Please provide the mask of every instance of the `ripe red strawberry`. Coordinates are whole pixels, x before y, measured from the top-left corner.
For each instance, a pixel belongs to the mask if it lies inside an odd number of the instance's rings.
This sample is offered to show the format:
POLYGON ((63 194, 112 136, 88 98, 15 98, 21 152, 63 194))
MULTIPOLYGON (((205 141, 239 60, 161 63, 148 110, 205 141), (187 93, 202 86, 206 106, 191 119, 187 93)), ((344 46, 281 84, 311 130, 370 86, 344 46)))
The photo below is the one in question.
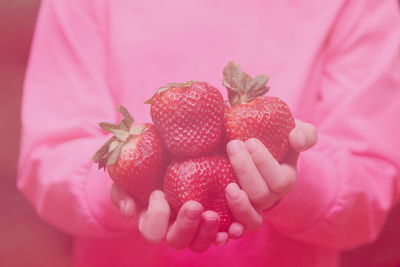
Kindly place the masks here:
POLYGON ((260 75, 252 79, 248 74, 242 72, 239 65, 230 62, 225 68, 223 72, 224 75, 223 84, 228 90, 228 96, 231 107, 225 113, 225 138, 228 140, 239 139, 244 141, 252 137, 257 138, 264 144, 278 161, 282 160, 286 154, 289 148, 289 133, 295 126, 294 118, 287 104, 277 97, 263 96, 269 89, 266 85, 268 77, 264 75, 260 75))
POLYGON ((173 83, 159 89, 158 92, 146 103, 151 103, 151 116, 156 127, 159 131, 165 145, 170 152, 177 157, 183 158, 196 157, 212 154, 218 150, 224 122, 224 104, 222 95, 216 88, 204 82, 192 81, 184 83, 173 83))
POLYGON ((206 210, 212 210, 218 213, 220 217, 219 231, 227 231, 233 221, 233 217, 227 204, 225 194, 225 189, 228 184, 236 181, 236 177, 228 159, 226 157, 218 156, 207 156, 193 159, 176 161, 171 163, 168 167, 164 179, 164 187, 166 198, 170 204, 174 212, 177 213, 182 205, 187 201, 192 200, 200 202, 206 210))
POLYGON ((151 192, 162 187, 162 179, 166 164, 166 153, 160 137, 153 124, 148 123, 135 125, 133 119, 125 108, 120 105, 119 110, 123 114, 123 119, 119 125, 103 122, 99 124, 102 129, 115 135, 105 143, 96 153, 93 158, 93 162, 98 163, 99 168, 107 169, 109 175, 113 181, 119 185, 134 197, 140 204, 147 205, 151 192))

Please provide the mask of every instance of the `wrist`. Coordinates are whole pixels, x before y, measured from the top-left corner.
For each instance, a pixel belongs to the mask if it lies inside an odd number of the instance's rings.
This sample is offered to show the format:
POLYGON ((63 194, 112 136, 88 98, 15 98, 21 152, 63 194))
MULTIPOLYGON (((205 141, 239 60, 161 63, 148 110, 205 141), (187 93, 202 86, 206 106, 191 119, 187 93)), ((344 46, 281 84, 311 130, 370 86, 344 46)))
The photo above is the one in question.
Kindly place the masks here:
POLYGON ((334 203, 337 196, 340 183, 340 177, 337 178, 335 165, 329 157, 314 149, 309 151, 301 153, 298 163, 298 168, 297 181, 294 190, 275 203, 274 206, 264 212, 264 217, 267 222, 279 230, 286 233, 294 233, 309 228, 322 218, 334 203))
POLYGON ((110 197, 110 191, 112 184, 112 182, 105 171, 99 171, 96 165, 90 162, 88 167, 89 171, 85 188, 87 197, 88 207, 94 219, 103 226, 106 231, 112 233, 125 232, 128 230, 133 231, 136 227, 136 215, 131 219, 127 219, 122 216, 119 209, 112 204, 110 197))

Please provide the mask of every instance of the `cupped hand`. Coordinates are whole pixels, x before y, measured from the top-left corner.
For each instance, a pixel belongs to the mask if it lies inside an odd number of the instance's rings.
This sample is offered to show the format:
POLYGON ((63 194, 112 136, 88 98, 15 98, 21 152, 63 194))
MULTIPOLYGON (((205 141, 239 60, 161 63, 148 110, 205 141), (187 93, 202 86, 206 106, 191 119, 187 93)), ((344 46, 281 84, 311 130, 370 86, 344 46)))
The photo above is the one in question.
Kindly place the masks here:
POLYGON ((113 184, 110 193, 112 203, 119 208, 122 216, 128 219, 138 214, 138 227, 141 234, 145 239, 152 243, 159 243, 165 241, 171 248, 178 249, 189 248, 196 252, 201 252, 207 250, 212 244, 223 245, 228 241, 229 237, 234 239, 240 237, 244 231, 244 226, 239 223, 233 223, 228 232, 218 232, 219 220, 219 216, 216 212, 208 210, 205 211, 200 203, 195 201, 187 201, 180 209, 174 222, 170 224, 171 218, 171 210, 163 192, 159 190, 154 191, 149 198, 149 204, 146 211, 137 206, 133 198, 116 184, 113 184))
POLYGON ((233 168, 237 176, 240 187, 233 183, 228 185, 226 189, 226 196, 228 204, 236 220, 250 230, 256 229, 262 224, 263 220, 261 212, 273 206, 280 199, 287 194, 294 188, 296 180, 296 166, 299 153, 308 149, 315 145, 318 138, 316 128, 312 125, 296 119, 296 126, 291 132, 289 136, 290 149, 284 161, 280 162, 274 159, 272 155, 269 151, 258 139, 252 138, 245 141, 234 140, 228 143, 227 148, 228 154, 233 168))

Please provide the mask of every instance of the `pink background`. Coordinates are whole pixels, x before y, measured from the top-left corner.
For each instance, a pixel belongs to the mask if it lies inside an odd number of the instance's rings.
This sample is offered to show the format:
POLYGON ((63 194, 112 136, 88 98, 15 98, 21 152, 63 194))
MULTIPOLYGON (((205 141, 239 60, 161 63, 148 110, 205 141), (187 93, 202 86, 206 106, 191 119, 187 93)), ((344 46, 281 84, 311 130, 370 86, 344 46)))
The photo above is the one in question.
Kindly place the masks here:
POLYGON ((50 226, 40 221, 31 207, 17 191, 15 187, 16 164, 19 146, 20 114, 20 100, 22 83, 31 39, 39 3, 37 0, 0 0, 0 123, 0 137, 2 141, 2 147, 0 151, 0 209, 3 213, 0 217, 0 266, 9 267, 39 267, 69 266, 71 239, 50 226))
MULTIPOLYGON (((69 266, 71 250, 71 239, 52 227, 40 221, 33 210, 15 188, 16 163, 18 154, 20 122, 19 118, 20 98, 22 90, 22 83, 29 51, 29 47, 39 4, 39 0, 0 0, 0 128, 0 137, 3 142, 0 151, 0 207, 5 213, 0 218, 0 266, 11 266, 15 267, 24 266, 39 266, 43 267, 50 266, 69 266)), ((370 266, 391 267, 400 266, 400 208, 397 208, 380 237, 377 243, 345 254, 343 265, 347 267, 370 266)))

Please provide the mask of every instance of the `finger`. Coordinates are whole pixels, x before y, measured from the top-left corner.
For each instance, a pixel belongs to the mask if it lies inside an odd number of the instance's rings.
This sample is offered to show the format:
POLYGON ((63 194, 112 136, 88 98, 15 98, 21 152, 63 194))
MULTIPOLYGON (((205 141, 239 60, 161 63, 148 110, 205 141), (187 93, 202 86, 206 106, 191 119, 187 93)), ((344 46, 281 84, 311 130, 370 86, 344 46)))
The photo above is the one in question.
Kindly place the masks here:
POLYGON ((291 153, 287 159, 281 164, 281 168, 284 173, 284 175, 287 179, 288 181, 288 185, 287 192, 291 191, 294 187, 296 182, 297 174, 297 166, 296 168, 298 158, 300 154, 294 151, 291 151, 291 153))
POLYGON ((133 198, 124 190, 119 186, 116 184, 114 182, 110 190, 110 194, 111 202, 120 210, 121 214, 124 218, 129 219, 133 217, 136 212, 136 204, 133 198))
POLYGON ((170 216, 170 208, 168 202, 166 201, 164 193, 160 190, 156 190, 150 195, 149 201, 148 210, 142 214, 139 223, 139 230, 144 238, 149 241, 154 243, 158 243, 165 239, 166 233, 167 233, 170 216))
POLYGON ((192 241, 196 233, 200 223, 201 217, 203 210, 201 204, 195 201, 188 201, 183 205, 178 214, 176 221, 172 225, 167 234, 166 240, 169 246, 176 249, 182 249, 188 246, 192 241))
POLYGON ((291 149, 292 150, 289 150, 285 158, 284 162, 281 163, 281 167, 283 172, 284 172, 286 177, 290 180, 291 180, 291 187, 293 188, 289 188, 289 191, 294 188, 296 182, 297 174, 297 162, 300 155, 300 153, 295 151, 291 149))
POLYGON ((297 152, 292 149, 290 149, 286 155, 284 160, 285 161, 281 162, 281 167, 284 164, 288 165, 295 169, 296 169, 298 159, 300 155, 300 152, 297 152))
POLYGON ((227 243, 229 238, 228 233, 224 232, 218 232, 216 236, 216 238, 214 244, 218 246, 222 246, 226 244, 227 243))
POLYGON ((289 138, 289 142, 293 150, 300 152, 304 151, 310 148, 316 144, 318 139, 318 133, 316 127, 309 123, 304 122, 300 120, 296 120, 296 127, 290 133, 289 138))
POLYGON ((286 194, 293 189, 295 181, 296 176, 288 172, 282 168, 278 161, 276 161, 272 155, 266 147, 257 139, 251 138, 246 141, 245 144, 247 149, 250 154, 253 161, 259 172, 264 179, 267 184, 270 191, 277 194, 282 195, 286 194))
POLYGON ((219 220, 219 214, 213 211, 206 211, 202 214, 202 218, 200 227, 197 234, 196 235, 190 246, 191 249, 195 252, 202 252, 204 251, 215 241, 218 230, 219 220))
POLYGON ((233 222, 235 223, 232 223, 228 230, 229 235, 231 239, 237 239, 241 237, 244 234, 245 228, 243 225, 237 222, 233 222))
POLYGON ((229 142, 227 146, 227 150, 231 163, 241 187, 246 193, 253 204, 258 205, 262 204, 269 195, 269 191, 266 183, 254 164, 252 159, 243 142, 239 140, 234 140, 229 142))
POLYGON ((237 184, 231 182, 226 188, 226 197, 228 205, 236 221, 244 225, 247 229, 252 230, 257 229, 261 225, 263 220, 261 215, 256 211, 248 198, 245 192, 239 188, 237 184))

